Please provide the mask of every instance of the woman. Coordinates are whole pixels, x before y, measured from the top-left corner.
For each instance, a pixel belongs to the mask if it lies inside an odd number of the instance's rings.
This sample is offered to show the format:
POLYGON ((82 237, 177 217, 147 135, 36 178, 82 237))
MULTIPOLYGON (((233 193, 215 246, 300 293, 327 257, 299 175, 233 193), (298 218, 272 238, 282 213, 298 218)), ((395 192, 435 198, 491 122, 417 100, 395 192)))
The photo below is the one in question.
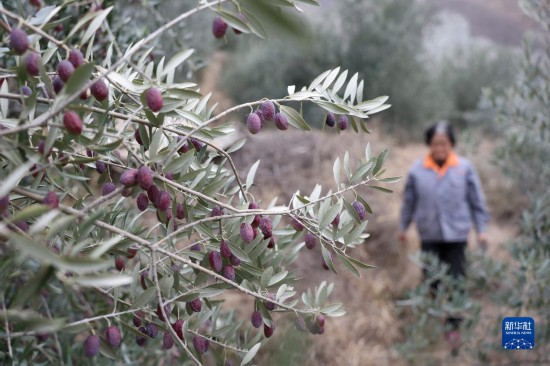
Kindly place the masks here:
MULTIPOLYGON (((421 238, 421 250, 425 253, 431 253, 438 257, 440 261, 447 264, 451 275, 457 277, 465 275, 465 253, 468 235, 473 222, 477 232, 479 244, 484 251, 487 245, 486 228, 489 218, 484 196, 479 179, 471 163, 453 151, 456 141, 452 126, 444 120, 427 129, 424 140, 429 147, 429 152, 426 157, 415 162, 409 173, 405 188, 401 215, 399 239, 403 243, 406 239, 405 231, 413 220, 421 238)), ((446 320, 450 329, 445 336, 454 352, 460 346, 460 334, 458 330, 461 320, 457 318, 450 318, 446 320)), ((431 287, 434 291, 438 284, 434 282, 431 287)), ((424 270, 424 276, 428 275, 424 270)))

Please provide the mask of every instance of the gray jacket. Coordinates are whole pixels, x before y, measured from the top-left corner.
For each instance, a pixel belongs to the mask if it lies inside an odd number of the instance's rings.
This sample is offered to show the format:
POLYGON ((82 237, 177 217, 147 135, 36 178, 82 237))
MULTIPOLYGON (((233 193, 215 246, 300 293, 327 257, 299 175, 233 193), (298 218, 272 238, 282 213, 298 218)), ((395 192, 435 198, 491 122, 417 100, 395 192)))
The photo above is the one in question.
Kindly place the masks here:
POLYGON ((448 167, 445 174, 439 174, 422 159, 417 160, 410 170, 406 184, 400 222, 401 230, 405 230, 414 219, 422 241, 458 242, 467 240, 468 234, 473 222, 478 233, 485 232, 489 217, 480 181, 472 165, 467 159, 457 156, 456 165, 448 167))

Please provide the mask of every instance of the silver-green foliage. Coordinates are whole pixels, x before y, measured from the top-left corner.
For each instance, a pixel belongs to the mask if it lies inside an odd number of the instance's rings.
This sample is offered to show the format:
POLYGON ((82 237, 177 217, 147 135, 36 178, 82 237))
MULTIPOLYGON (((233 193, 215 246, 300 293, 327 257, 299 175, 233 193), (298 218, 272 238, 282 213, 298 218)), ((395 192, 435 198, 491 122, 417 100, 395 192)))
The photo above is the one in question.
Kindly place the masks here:
MULTIPOLYGON (((112 22, 123 3, 96 9, 72 3, 43 7, 37 14, 30 5, 0 8, 5 24, 18 25, 29 33, 32 49, 40 53, 43 68, 39 77, 27 76, 20 58, 6 48, 0 49, 0 59, 9 61, 1 71, 4 82, 0 90, 1 129, 0 134, 0 198, 8 197, 0 224, 0 307, 0 356, 5 363, 84 364, 82 341, 93 333, 101 336, 101 354, 89 363, 133 362, 152 363, 160 360, 191 363, 236 361, 250 363, 266 339, 223 304, 231 289, 253 298, 266 326, 271 326, 281 312, 311 322, 318 314, 335 317, 345 315, 342 304, 328 301, 334 285, 324 283, 297 296, 294 286, 300 275, 291 264, 299 259, 305 231, 316 235, 321 250, 314 254, 334 272, 343 267, 356 275, 369 266, 352 257, 352 249, 364 241, 367 221, 361 221, 351 203, 359 200, 373 213, 354 188, 368 183, 373 189, 388 191, 377 184, 396 180, 382 177, 386 152, 373 156, 368 145, 364 157, 346 155, 334 163, 335 184, 331 187, 316 186, 310 194, 295 193, 291 202, 260 202, 262 209, 249 209, 249 203, 254 201, 254 180, 260 161, 251 167, 246 177, 239 176, 230 154, 245 147, 244 139, 223 150, 214 139, 236 133, 231 125, 221 122, 227 114, 241 110, 249 113, 266 99, 248 102, 220 112, 192 81, 178 78, 176 70, 192 70, 193 50, 183 48, 170 57, 149 58, 159 40, 173 27, 202 10, 215 12, 233 27, 262 37, 266 34, 246 1, 218 1, 211 3, 202 1, 143 36, 138 32, 127 35, 112 22), (154 184, 171 196, 173 205, 167 211, 155 210, 151 204, 143 213, 136 208, 135 198, 141 191, 137 185, 126 191, 119 183, 121 172, 147 165, 153 172, 154 184), (50 83, 58 60, 64 59, 72 47, 82 49, 87 63, 79 67, 56 96, 50 83), (209 263, 209 253, 218 251, 223 239, 241 263, 235 266, 236 278, 216 272, 209 263), (131 320, 136 316, 172 337, 179 352, 162 350, 160 337, 148 339, 144 347, 136 345, 136 338, 145 336, 131 320), (270 249, 271 237, 261 232, 248 244, 240 234, 241 224, 252 222, 256 215, 272 218, 274 243, 270 249), (99 103, 92 96, 85 100, 78 97, 100 78, 109 84, 109 98, 99 103), (69 109, 78 112, 84 123, 83 134, 73 135, 63 127, 63 113, 69 109), (154 86, 162 92, 164 105, 157 114, 147 108, 143 91, 154 86), (122 330, 123 345, 114 349, 107 344, 103 331, 111 324, 122 330), (211 341, 208 355, 198 353, 193 341, 197 337, 211 341), (44 198, 47 192, 56 192, 61 199, 58 207, 47 206, 44 198), (99 193, 96 185, 112 181, 118 187, 106 196, 99 193), (185 304, 199 297, 203 310, 194 313, 185 304), (288 225, 291 218, 300 220, 306 229, 297 232, 288 225), (183 340, 170 324, 183 318, 183 340), (113 269, 113 257, 126 264, 123 271, 113 269), (32 94, 25 98, 19 91, 23 84, 31 88, 32 94), (185 219, 178 218, 177 204, 182 204, 185 219), (224 216, 211 216, 213 209, 224 209, 224 216), (99 175, 95 171, 100 163, 107 167, 99 175), (269 302, 275 303, 277 311, 268 311, 269 302), (245 13, 246 21, 238 17, 239 12, 245 13), (339 225, 331 224, 338 214, 339 225), (64 30, 54 28, 64 22, 64 30), (138 131, 141 143, 135 142, 138 131)), ((295 129, 311 130, 300 111, 291 106, 309 103, 320 109, 349 115, 353 129, 366 131, 364 118, 389 107, 386 96, 370 100, 363 99, 363 81, 336 68, 325 71, 302 89, 290 87, 287 95, 273 101, 295 129)), ((313 0, 261 1, 274 15, 279 7, 291 8, 313 0)))

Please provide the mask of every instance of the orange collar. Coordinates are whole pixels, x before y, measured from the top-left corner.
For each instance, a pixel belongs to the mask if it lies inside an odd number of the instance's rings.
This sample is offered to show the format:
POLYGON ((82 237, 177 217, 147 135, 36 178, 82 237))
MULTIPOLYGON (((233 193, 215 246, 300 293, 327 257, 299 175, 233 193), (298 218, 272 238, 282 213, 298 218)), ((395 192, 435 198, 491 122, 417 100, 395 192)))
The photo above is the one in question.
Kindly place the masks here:
POLYGON ((430 154, 427 155, 424 160, 424 167, 428 169, 433 169, 438 175, 440 177, 444 176, 449 168, 459 165, 459 160, 457 154, 453 152, 450 152, 445 162, 441 167, 438 165, 430 154))

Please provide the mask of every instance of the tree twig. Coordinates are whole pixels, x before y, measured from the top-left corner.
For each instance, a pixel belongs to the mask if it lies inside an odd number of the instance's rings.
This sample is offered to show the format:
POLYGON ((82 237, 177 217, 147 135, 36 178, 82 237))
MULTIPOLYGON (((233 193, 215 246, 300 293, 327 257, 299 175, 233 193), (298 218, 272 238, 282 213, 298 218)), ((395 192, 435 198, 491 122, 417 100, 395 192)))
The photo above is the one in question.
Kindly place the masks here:
MULTIPOLYGON (((57 105, 34 119, 29 124, 16 127, 8 130, 0 131, 0 136, 7 134, 13 134, 27 129, 41 126, 62 110, 85 91, 94 83, 98 80, 107 75, 125 62, 146 44, 157 38, 167 30, 192 15, 202 10, 209 8, 214 5, 223 3, 229 0, 218 0, 214 2, 207 2, 178 16, 156 30, 146 37, 140 40, 127 51, 124 55, 111 65, 108 69, 103 72, 99 72, 97 76, 91 80, 87 82, 80 88, 57 105)), ((21 17, 8 11, 7 15, 19 21, 24 21, 21 17)))
MULTIPOLYGON (((175 260, 198 270, 229 284, 233 287, 244 293, 264 301, 273 303, 281 308, 302 313, 313 313, 309 310, 295 309, 259 293, 251 291, 213 271, 193 262, 190 259, 179 256, 166 250, 155 246, 148 241, 125 230, 104 222, 100 220, 96 220, 95 223, 98 226, 110 231, 124 236, 147 248, 152 251, 155 250, 175 260)), ((13 191, 24 196, 37 200, 41 200, 43 198, 38 195, 25 189, 16 186, 13 191)), ((79 211, 63 205, 59 205, 59 209, 63 212, 76 216, 79 218, 85 218, 89 216, 84 214, 79 211)))
POLYGON ((4 324, 6 331, 7 345, 8 349, 8 353, 10 357, 11 360, 13 360, 13 353, 11 343, 11 339, 8 319, 6 305, 5 307, 5 302, 4 295, 2 295, 2 310, 4 313, 4 318, 5 324, 4 324))
POLYGON ((164 304, 161 291, 156 266, 155 256, 156 252, 154 249, 151 252, 151 264, 153 275, 153 280, 155 284, 156 292, 157 297, 160 310, 167 328, 171 335, 180 345, 190 357, 197 365, 201 366, 202 364, 189 349, 185 343, 181 340, 175 331, 172 327, 170 320, 169 314, 167 314, 164 308, 164 304))

